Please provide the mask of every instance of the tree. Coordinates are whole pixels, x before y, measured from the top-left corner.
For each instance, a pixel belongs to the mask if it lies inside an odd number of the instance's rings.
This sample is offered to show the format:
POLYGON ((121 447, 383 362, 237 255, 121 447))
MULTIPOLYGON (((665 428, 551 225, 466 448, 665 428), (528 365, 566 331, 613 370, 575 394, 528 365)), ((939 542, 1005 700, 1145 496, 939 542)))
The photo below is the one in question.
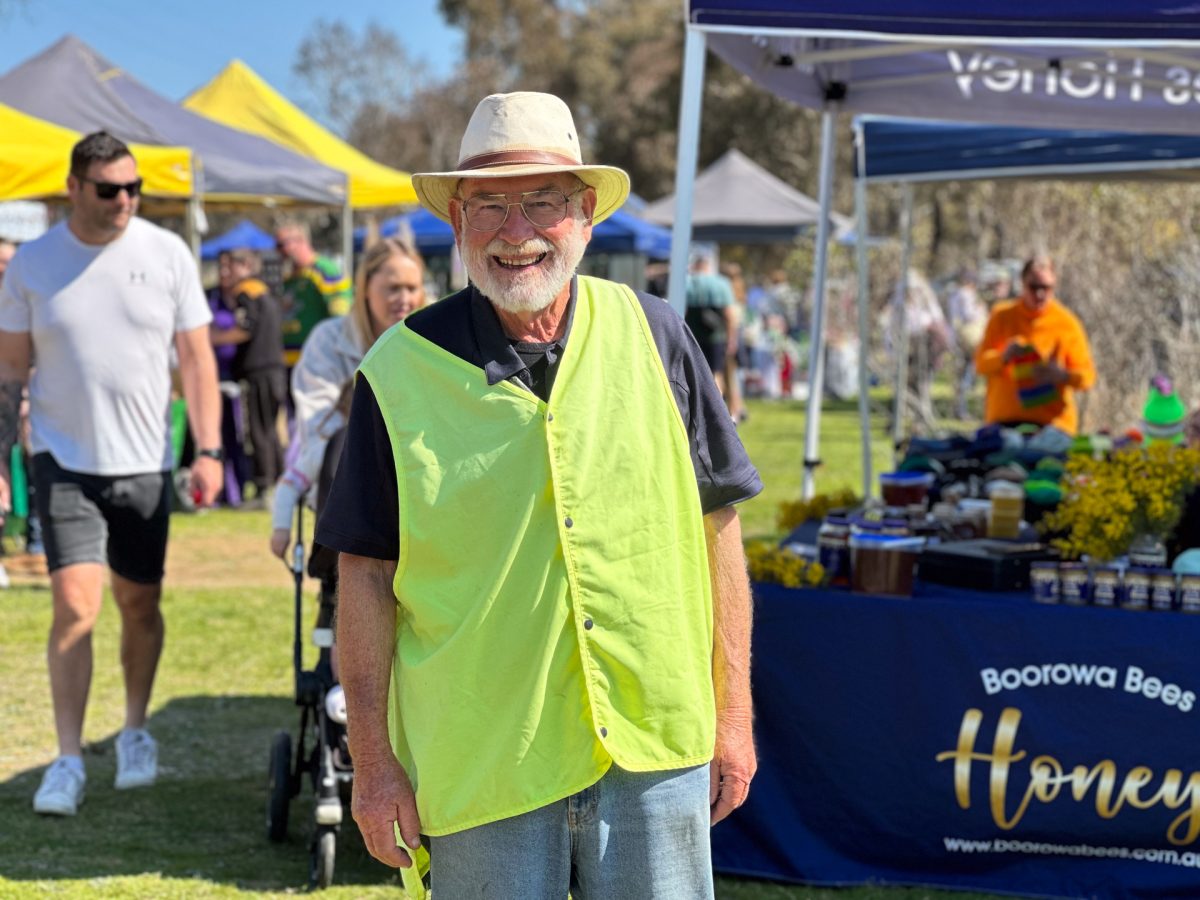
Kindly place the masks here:
POLYGON ((322 20, 315 22, 301 44, 292 68, 310 93, 312 110, 342 135, 348 135, 356 118, 364 112, 400 108, 425 82, 425 66, 421 61, 414 59, 394 32, 374 22, 368 23, 360 36, 343 22, 322 20), (401 73, 398 77, 380 77, 382 72, 401 73))

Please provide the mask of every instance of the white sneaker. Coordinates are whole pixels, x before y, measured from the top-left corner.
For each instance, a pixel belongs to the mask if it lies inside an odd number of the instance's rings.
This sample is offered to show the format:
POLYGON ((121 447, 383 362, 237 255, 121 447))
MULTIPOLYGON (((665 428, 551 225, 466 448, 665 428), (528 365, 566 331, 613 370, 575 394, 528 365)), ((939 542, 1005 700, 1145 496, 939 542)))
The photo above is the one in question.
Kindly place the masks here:
POLYGON ((81 763, 73 762, 64 757, 59 757, 50 766, 44 775, 40 786, 33 799, 33 808, 36 813, 48 815, 73 816, 84 799, 84 789, 86 781, 86 774, 81 763))
POLYGON ((132 730, 124 729, 118 736, 116 743, 117 757, 117 772, 114 787, 119 790, 148 786, 155 782, 157 773, 157 742, 143 729, 132 730))

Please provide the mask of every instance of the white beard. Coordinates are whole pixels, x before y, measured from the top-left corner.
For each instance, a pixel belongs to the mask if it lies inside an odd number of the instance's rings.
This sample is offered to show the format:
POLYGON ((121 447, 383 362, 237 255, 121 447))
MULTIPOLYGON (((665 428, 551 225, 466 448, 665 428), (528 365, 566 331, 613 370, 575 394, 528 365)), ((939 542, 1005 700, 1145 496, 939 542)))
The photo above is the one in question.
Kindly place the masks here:
POLYGON ((469 247, 464 239, 467 226, 464 221, 460 226, 459 247, 467 274, 479 290, 498 308, 510 313, 537 312, 549 306, 569 282, 585 252, 587 243, 582 234, 582 219, 573 217, 574 226, 558 246, 546 238, 536 237, 515 246, 497 237, 482 248, 469 247), (508 272, 493 264, 492 256, 515 257, 531 256, 546 253, 547 257, 536 269, 508 272))

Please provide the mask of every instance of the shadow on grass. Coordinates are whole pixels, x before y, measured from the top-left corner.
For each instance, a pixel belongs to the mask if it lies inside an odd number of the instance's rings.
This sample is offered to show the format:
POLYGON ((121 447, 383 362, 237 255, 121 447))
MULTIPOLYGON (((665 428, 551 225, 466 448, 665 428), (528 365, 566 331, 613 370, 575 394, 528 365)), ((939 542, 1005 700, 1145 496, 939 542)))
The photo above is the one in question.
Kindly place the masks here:
MULTIPOLYGON (((221 883, 254 890, 288 890, 307 886, 314 791, 307 779, 292 802, 288 840, 274 845, 266 837, 267 766, 271 736, 281 728, 296 737, 300 711, 289 700, 276 697, 193 696, 173 700, 154 715, 148 726, 160 743, 159 782, 151 788, 117 792, 112 786, 115 770, 115 734, 84 749, 88 778, 87 797, 77 816, 69 818, 37 816, 30 803, 45 768, 23 771, 0 785, 0 821, 7 823, 0 847, 0 870, 8 882, 70 880, 145 874, 221 883)), ((339 885, 399 885, 399 878, 368 855, 345 802, 345 818, 338 837, 334 884, 339 885)))

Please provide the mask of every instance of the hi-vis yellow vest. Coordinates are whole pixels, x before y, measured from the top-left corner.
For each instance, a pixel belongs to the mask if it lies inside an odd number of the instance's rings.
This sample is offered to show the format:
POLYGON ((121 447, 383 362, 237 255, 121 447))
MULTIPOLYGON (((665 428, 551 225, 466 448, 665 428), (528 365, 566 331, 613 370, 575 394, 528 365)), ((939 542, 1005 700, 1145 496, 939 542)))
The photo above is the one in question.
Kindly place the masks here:
POLYGON ((414 782, 423 833, 442 835, 529 811, 576 793, 599 780, 613 762, 630 771, 667 771, 711 760, 716 725, 711 672, 712 630, 711 593, 699 496, 684 426, 643 311, 632 291, 609 282, 580 276, 573 324, 548 403, 511 382, 488 385, 484 372, 400 325, 384 336, 362 362, 390 435, 399 489, 400 549, 394 586, 399 607, 390 723, 396 755, 414 782))

